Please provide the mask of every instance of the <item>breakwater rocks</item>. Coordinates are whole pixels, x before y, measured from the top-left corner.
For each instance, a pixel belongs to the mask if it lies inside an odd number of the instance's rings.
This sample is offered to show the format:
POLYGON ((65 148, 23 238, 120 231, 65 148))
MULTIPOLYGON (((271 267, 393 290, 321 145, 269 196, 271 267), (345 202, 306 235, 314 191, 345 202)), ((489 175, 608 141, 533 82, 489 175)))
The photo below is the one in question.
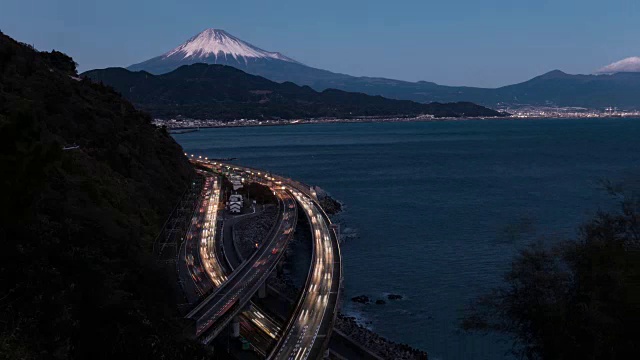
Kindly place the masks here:
POLYGON ((352 297, 351 301, 359 303, 363 304, 367 304, 370 303, 370 299, 368 296, 364 295, 360 295, 355 297, 352 297))
POLYGON ((329 215, 335 215, 339 213, 343 210, 343 205, 337 200, 333 198, 325 191, 321 188, 317 186, 314 186, 313 189, 316 193, 317 198, 319 203, 325 212, 329 215))
MULTIPOLYGON (((372 302, 372 300, 366 295, 357 295, 359 296, 352 297, 351 300, 353 302, 363 304, 368 304, 372 302)), ((403 299, 403 296, 398 294, 388 294, 387 297, 388 300, 399 300, 403 299)), ((382 299, 377 299, 374 303, 380 305, 387 304, 385 303, 387 302, 382 299)))
POLYGON ((335 215, 342 211, 342 204, 338 201, 334 199, 329 196, 325 196, 324 198, 318 200, 321 206, 325 212, 329 215, 335 215))
MULTIPOLYGON (((339 331, 370 352, 383 359, 396 360, 428 360, 427 352, 417 349, 405 344, 393 342, 358 324, 355 317, 346 316, 339 313, 334 324, 334 329, 339 331)), ((292 301, 298 297, 300 291, 290 282, 272 274, 270 281, 270 285, 292 301)), ((363 300, 369 299, 365 296, 363 300)))
POLYGON ((426 352, 412 347, 406 344, 398 343, 391 341, 360 325, 356 322, 355 318, 339 314, 336 319, 335 328, 363 346, 373 353, 384 359, 403 360, 427 360, 428 356, 426 352))

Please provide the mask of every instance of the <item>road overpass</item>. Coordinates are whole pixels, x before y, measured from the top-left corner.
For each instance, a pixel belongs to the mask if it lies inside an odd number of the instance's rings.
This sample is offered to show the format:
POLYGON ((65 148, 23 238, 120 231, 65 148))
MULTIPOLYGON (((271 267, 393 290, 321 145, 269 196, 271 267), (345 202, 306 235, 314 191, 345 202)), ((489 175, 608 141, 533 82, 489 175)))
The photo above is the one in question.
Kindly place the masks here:
MULTIPOLYGON (((180 250, 180 258, 178 264, 178 271, 185 295, 191 304, 196 304, 206 295, 224 283, 232 271, 223 269, 223 263, 228 263, 225 253, 216 250, 221 250, 222 237, 228 238, 228 231, 224 231, 225 227, 231 229, 230 225, 246 216, 252 216, 252 214, 236 216, 224 221, 221 214, 224 210, 219 206, 221 194, 221 178, 210 173, 198 170, 204 179, 199 201, 189 222, 188 230, 180 250)), ((281 328, 271 320, 269 316, 250 303, 247 308, 240 316, 240 324, 246 337, 255 335, 252 344, 255 350, 265 356, 273 340, 280 332, 281 328), (250 326, 254 331, 249 334, 247 330, 250 326)), ((240 262, 236 262, 232 268, 240 267, 240 262)))
POLYGON ((336 233, 332 230, 331 221, 318 203, 312 190, 300 183, 284 177, 270 175, 264 171, 217 162, 204 162, 218 170, 242 171, 249 177, 262 179, 278 191, 289 190, 302 208, 311 225, 313 242, 312 253, 312 260, 304 289, 295 307, 294 312, 276 346, 269 355, 268 359, 302 359, 322 357, 328 342, 338 310, 342 285, 342 269, 340 249, 336 233))
MULTIPOLYGON (((297 216, 295 200, 286 190, 276 189, 275 194, 278 199, 279 207, 277 225, 273 228, 266 241, 258 248, 256 252, 224 281, 194 309, 186 316, 195 322, 195 335, 204 343, 208 343, 240 312, 246 309, 246 305, 263 284, 282 256, 283 252, 292 236, 297 216)), ((203 254, 212 260, 215 255, 215 243, 206 244, 206 249, 203 254)))

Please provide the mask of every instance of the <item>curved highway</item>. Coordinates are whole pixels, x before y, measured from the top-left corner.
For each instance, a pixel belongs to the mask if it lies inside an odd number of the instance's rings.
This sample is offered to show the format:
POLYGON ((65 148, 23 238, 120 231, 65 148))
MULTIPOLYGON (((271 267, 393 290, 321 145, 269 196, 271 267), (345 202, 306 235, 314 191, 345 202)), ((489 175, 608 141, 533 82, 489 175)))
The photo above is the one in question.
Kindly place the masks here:
POLYGON ((312 262, 303 294, 299 300, 294 314, 285 331, 285 335, 280 340, 269 358, 274 359, 291 359, 300 360, 309 358, 314 359, 322 357, 327 345, 339 304, 339 295, 341 284, 341 271, 340 254, 335 232, 331 230, 328 218, 313 198, 299 191, 294 191, 294 195, 302 207, 311 225, 313 244, 312 262))
MULTIPOLYGON (((281 189, 276 189, 275 193, 279 200, 278 225, 273 229, 267 241, 261 245, 255 253, 244 263, 224 282, 200 304, 186 316, 195 321, 195 335, 200 337, 203 343, 209 343, 238 312, 242 311, 247 303, 265 281, 280 259, 285 248, 292 236, 296 218, 296 210, 295 201, 289 193, 281 189)), ((208 244, 206 251, 208 257, 215 254, 215 248, 213 244, 208 244)))
POLYGON ((215 228, 212 227, 210 215, 213 209, 217 209, 217 205, 219 200, 219 189, 220 183, 217 177, 212 176, 203 172, 198 172, 206 177, 203 186, 200 197, 200 203, 190 220, 189 228, 185 235, 185 240, 180 250, 180 260, 178 265, 179 277, 182 283, 184 291, 189 303, 194 303, 206 293, 210 292, 213 289, 214 285, 209 278, 207 269, 208 265, 206 259, 201 256, 201 247, 200 242, 211 234, 215 233, 215 228))
MULTIPOLYGON (((258 177, 267 181, 270 186, 276 189, 276 193, 284 192, 288 189, 293 193, 297 202, 302 206, 311 226, 313 242, 312 261, 304 288, 294 310, 293 314, 276 346, 269 355, 268 359, 315 359, 323 356, 324 351, 327 347, 339 305, 339 296, 342 284, 342 275, 341 256, 338 241, 336 234, 331 228, 331 221, 315 199, 313 194, 309 188, 288 178, 270 175, 259 170, 216 162, 205 162, 213 167, 218 169, 225 167, 230 170, 243 171, 249 176, 258 177)), ((225 306, 231 307, 235 305, 231 299, 226 302, 219 301, 225 306)))
MULTIPOLYGON (((223 264, 222 257, 226 260, 226 256, 217 252, 221 247, 223 232, 220 202, 220 180, 218 176, 212 176, 209 172, 197 171, 205 177, 205 181, 201 195, 200 205, 194 213, 186 241, 182 251, 181 272, 189 275, 191 281, 183 281, 187 286, 187 296, 193 304, 205 294, 220 286, 225 282, 232 271, 225 271, 223 264)), ((250 303, 247 308, 240 316, 240 323, 244 334, 254 339, 264 339, 265 334, 268 339, 275 339, 281 330, 280 326, 272 321, 269 316, 250 303), (248 329, 254 329, 250 333, 248 329)), ((271 347, 269 342, 263 341, 256 341, 255 349, 266 356, 266 352, 271 347)), ((239 267, 239 263, 233 267, 239 267)))

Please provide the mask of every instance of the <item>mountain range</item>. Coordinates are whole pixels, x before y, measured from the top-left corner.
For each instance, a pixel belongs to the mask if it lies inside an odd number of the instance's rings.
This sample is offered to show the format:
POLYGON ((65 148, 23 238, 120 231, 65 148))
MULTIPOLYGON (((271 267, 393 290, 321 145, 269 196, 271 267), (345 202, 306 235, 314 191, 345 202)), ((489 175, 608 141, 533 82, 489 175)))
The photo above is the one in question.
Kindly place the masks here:
POLYGON ((469 102, 425 104, 407 100, 397 100, 333 89, 328 89, 318 92, 308 86, 300 86, 290 82, 278 83, 259 76, 251 75, 233 67, 224 65, 198 63, 184 66, 166 74, 154 75, 144 71, 132 71, 121 68, 112 68, 88 71, 81 75, 94 81, 109 85, 135 104, 137 108, 150 112, 155 118, 180 118, 228 120, 245 118, 258 119, 341 118, 366 117, 410 117, 424 115, 432 115, 436 117, 484 117, 505 116, 501 113, 469 102))
POLYGON ((640 73, 633 72, 639 62, 637 58, 629 58, 601 69, 598 75, 573 75, 555 70, 522 83, 496 88, 485 88, 441 85, 425 81, 413 82, 374 77, 357 77, 310 67, 280 53, 263 50, 219 29, 207 29, 166 53, 138 64, 131 65, 128 69, 134 71, 143 70, 152 74, 164 74, 184 65, 199 63, 229 65, 254 75, 258 75, 277 82, 289 81, 299 85, 306 85, 316 90, 335 89, 381 96, 394 99, 411 100, 424 103, 469 101, 490 107, 545 106, 600 108, 612 106, 624 109, 640 109, 640 98, 634 95, 640 93, 640 73))

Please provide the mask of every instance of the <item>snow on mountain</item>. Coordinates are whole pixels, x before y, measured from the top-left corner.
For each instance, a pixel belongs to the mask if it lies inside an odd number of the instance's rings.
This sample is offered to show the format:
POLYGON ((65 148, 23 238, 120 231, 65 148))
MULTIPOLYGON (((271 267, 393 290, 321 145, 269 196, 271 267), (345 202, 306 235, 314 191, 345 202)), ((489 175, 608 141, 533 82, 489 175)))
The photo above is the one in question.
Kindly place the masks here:
POLYGON ((597 71, 597 73, 605 74, 609 74, 623 72, 640 72, 640 57, 631 57, 615 62, 602 68, 597 71))
POLYGON ((252 58, 263 59, 273 59, 296 63, 296 61, 277 52, 269 52, 254 46, 230 34, 223 30, 210 28, 189 39, 185 43, 166 53, 162 57, 165 59, 170 58, 181 57, 182 60, 187 59, 201 59, 213 57, 215 63, 217 63, 218 58, 227 60, 231 57, 237 61, 242 60, 245 62, 252 58))
POLYGON ((179 46, 163 54, 127 67, 130 71, 144 71, 154 74, 166 74, 182 66, 200 63, 231 66, 253 75, 261 76, 273 81, 280 82, 290 81, 299 84, 310 85, 320 80, 350 78, 349 76, 307 66, 278 52, 271 52, 257 47, 230 34, 223 30, 210 28, 203 31, 189 39, 179 46))

